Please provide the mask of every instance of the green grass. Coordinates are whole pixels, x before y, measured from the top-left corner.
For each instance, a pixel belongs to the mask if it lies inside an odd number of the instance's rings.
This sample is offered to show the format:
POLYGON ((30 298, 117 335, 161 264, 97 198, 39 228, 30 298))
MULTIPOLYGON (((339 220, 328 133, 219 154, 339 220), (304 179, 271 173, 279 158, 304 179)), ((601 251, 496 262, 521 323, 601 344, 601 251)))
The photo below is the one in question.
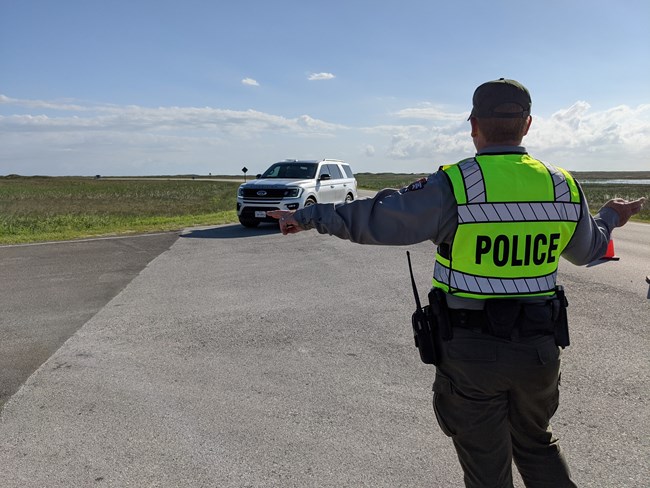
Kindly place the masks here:
POLYGON ((642 197, 648 198, 648 202, 641 211, 641 212, 632 218, 634 220, 650 222, 650 185, 637 185, 633 184, 627 185, 601 184, 596 184, 584 183, 582 187, 587 199, 591 213, 596 213, 602 206, 607 201, 614 198, 622 198, 628 200, 633 200, 642 197))
POLYGON ((15 177, 0 179, 0 244, 69 239, 103 235, 177 230, 185 227, 228 223, 236 221, 236 189, 240 183, 213 181, 123 180, 80 178, 15 177))
POLYGON ((359 188, 377 191, 386 188, 393 188, 400 189, 421 178, 429 175, 422 173, 407 174, 385 173, 355 173, 359 188))
MULTIPOLYGON (((148 180, 105 178, 59 177, 22 177, 13 175, 0 178, 0 244, 23 243, 121 234, 172 231, 194 226, 223 224, 236 222, 236 189, 242 181, 242 177, 233 177, 233 182, 186 178, 182 180, 173 180, 163 177, 148 180)), ((606 201, 615 197, 631 199, 643 196, 650 197, 650 185, 618 185, 582 184, 593 213, 606 201)), ((386 188, 401 188, 427 174, 359 173, 356 177, 361 188, 375 190, 386 188)), ((650 174, 605 173, 602 177, 600 173, 576 174, 579 180, 637 178, 649 178, 650 174)), ((634 219, 650 222, 650 204, 634 219)))
POLYGON ((580 181, 593 180, 609 180, 632 179, 650 179, 650 171, 580 171, 582 172, 572 171, 571 174, 580 181))

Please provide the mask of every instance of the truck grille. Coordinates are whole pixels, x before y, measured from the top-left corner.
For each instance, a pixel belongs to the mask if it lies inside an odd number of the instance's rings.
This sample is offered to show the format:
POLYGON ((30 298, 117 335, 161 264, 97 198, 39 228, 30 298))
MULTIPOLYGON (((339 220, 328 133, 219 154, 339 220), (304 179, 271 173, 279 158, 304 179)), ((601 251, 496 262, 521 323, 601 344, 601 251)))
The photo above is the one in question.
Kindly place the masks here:
POLYGON ((281 200, 284 196, 287 190, 284 188, 260 188, 250 189, 244 188, 243 195, 244 199, 249 200, 261 201, 270 200, 281 200))

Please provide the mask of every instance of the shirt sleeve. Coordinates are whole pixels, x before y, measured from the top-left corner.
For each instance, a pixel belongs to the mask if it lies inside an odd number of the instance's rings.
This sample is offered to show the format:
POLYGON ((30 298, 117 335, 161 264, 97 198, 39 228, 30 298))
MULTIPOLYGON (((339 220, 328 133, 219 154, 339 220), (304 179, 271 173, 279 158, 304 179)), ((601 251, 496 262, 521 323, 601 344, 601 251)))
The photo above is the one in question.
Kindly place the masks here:
POLYGON ((582 199, 581 212, 581 216, 578 222, 574 235, 562 253, 562 257, 576 265, 584 265, 588 264, 604 255, 612 232, 618 223, 618 215, 613 209, 603 207, 596 216, 592 216, 589 212, 589 206, 581 187, 579 187, 582 199))
POLYGON ((314 229, 323 234, 328 234, 360 244, 389 245, 408 245, 430 240, 439 243, 450 240, 454 233, 457 223, 457 215, 456 202, 447 179, 441 170, 426 178, 418 181, 401 190, 391 189, 380 190, 373 198, 361 199, 345 204, 316 204, 297 211, 294 216, 303 229, 314 229))

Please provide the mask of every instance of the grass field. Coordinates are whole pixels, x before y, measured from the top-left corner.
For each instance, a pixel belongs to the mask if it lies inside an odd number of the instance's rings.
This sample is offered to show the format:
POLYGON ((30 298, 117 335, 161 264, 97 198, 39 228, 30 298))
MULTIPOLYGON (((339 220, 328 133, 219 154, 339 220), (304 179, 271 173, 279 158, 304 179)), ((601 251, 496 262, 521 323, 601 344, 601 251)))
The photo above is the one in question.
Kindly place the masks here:
MULTIPOLYGON (((210 180, 189 177, 173 181, 167 177, 143 180, 133 178, 31 177, 9 176, 0 178, 0 244, 8 244, 71 239, 95 236, 177 230, 193 226, 214 225, 236 222, 236 189, 243 179, 230 177, 233 181, 219 181, 222 177, 214 177, 210 180)), ((632 199, 642 196, 650 197, 650 185, 588 183, 583 186, 593 213, 607 200, 616 197, 632 199)), ((357 178, 360 187, 372 190, 390 187, 401 188, 426 174, 358 173, 357 178)), ((576 175, 581 180, 624 179, 650 179, 650 172, 636 173, 586 173, 576 175)), ((650 222, 650 204, 636 219, 650 222)))
POLYGON ((209 181, 125 180, 78 178, 19 177, 15 178, 0 178, 0 244, 69 239, 110 234, 136 233, 173 230, 191 226, 222 224, 236 221, 236 190, 239 183, 209 181))

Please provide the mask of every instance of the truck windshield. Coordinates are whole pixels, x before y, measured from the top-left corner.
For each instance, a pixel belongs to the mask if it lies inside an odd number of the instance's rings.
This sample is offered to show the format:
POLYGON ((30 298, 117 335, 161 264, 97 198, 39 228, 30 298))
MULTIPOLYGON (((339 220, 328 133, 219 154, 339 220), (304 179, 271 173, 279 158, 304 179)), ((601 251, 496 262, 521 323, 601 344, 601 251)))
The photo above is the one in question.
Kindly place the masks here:
POLYGON ((314 179, 317 167, 317 163, 284 163, 280 162, 274 164, 262 174, 261 178, 275 178, 298 179, 314 179))

